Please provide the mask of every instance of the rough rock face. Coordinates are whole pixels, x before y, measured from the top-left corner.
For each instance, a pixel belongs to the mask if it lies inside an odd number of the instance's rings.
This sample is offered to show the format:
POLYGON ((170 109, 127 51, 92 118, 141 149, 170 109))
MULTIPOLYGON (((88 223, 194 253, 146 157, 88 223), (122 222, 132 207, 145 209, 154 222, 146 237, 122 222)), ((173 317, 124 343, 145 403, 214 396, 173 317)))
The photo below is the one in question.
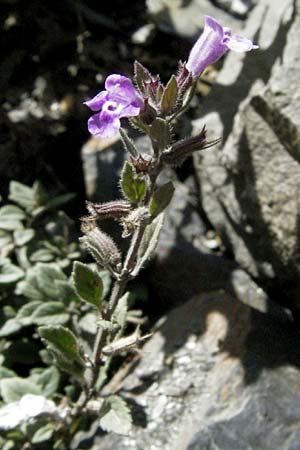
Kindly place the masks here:
MULTIPOLYGON (((279 315, 269 302, 268 313, 263 313, 240 302, 223 291, 219 291, 195 297, 169 314, 156 333, 144 347, 142 358, 122 384, 122 392, 133 404, 135 426, 131 436, 125 437, 110 435, 96 437, 93 446, 87 446, 91 450, 113 450, 125 448, 129 450, 255 450, 298 450, 300 435, 299 423, 300 417, 300 358, 293 350, 299 347, 299 336, 290 319, 282 311, 279 315)), ((82 441, 80 448, 85 448, 82 441)))
POLYGON ((290 1, 261 2, 253 11, 246 29, 255 36, 262 48, 257 54, 248 55, 243 61, 239 55, 230 54, 220 75, 219 84, 208 100, 209 109, 214 104, 219 113, 213 112, 194 123, 195 132, 204 121, 217 134, 224 134, 223 153, 215 151, 205 152, 195 158, 204 209, 238 262, 266 286, 278 291, 281 301, 287 305, 299 305, 298 294, 300 286, 299 236, 300 228, 299 223, 300 155, 299 151, 300 131, 299 90, 300 45, 297 37, 300 24, 300 2, 296 1, 293 8, 290 1), (217 99, 222 90, 220 110, 217 99), (255 81, 264 76, 264 80, 255 81), (268 80, 267 73, 272 74, 268 80))
MULTIPOLYGON (((222 22, 226 21, 226 25, 236 30, 240 29, 241 25, 241 21, 235 18, 231 15, 227 13, 222 9, 215 6, 213 1, 207 0, 193 0, 189 1, 179 0, 146 0, 147 10, 152 19, 159 28, 166 32, 188 38, 195 39, 202 30, 203 26, 203 19, 204 15, 209 15, 214 17, 222 22)), ((230 10, 230 6, 227 4, 226 8, 230 10)), ((239 4, 243 4, 240 0, 239 4)))

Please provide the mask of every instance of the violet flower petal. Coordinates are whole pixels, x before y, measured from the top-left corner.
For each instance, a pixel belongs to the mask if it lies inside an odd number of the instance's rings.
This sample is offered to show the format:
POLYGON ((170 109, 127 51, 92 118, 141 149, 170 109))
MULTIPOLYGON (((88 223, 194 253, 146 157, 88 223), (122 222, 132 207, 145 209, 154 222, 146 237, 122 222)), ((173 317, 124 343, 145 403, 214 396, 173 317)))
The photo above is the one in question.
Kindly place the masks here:
POLYGON ((110 138, 117 134, 121 125, 119 118, 111 114, 107 114, 104 110, 103 112, 93 115, 88 121, 88 129, 91 134, 97 136, 104 138, 110 138))
POLYGON ((131 80, 124 76, 117 74, 113 74, 108 76, 105 83, 105 87, 109 94, 109 98, 117 102, 127 104, 132 102, 136 102, 138 107, 142 107, 143 101, 137 92, 131 80))
POLYGON ((86 105, 93 111, 99 111, 107 100, 108 96, 108 95, 107 91, 101 91, 101 92, 91 99, 83 103, 86 105))
POLYGON ((250 40, 241 36, 234 34, 227 39, 229 40, 226 40, 225 44, 229 49, 234 51, 237 52, 246 52, 259 48, 259 46, 255 44, 250 40))
POLYGON ((214 63, 225 54, 229 49, 237 52, 243 52, 258 48, 258 45, 254 44, 250 40, 235 34, 232 34, 231 30, 227 27, 223 27, 213 18, 205 15, 205 23, 204 30, 192 48, 186 66, 191 73, 195 77, 199 76, 207 66, 214 63))
POLYGON ((228 49, 226 45, 223 42, 224 33, 223 28, 216 20, 208 16, 205 16, 205 23, 204 30, 194 45, 190 53, 186 66, 189 71, 195 76, 198 76, 206 67, 219 59, 228 49))
POLYGON ((123 106, 121 113, 120 111, 119 117, 131 117, 138 116, 140 112, 141 109, 140 106, 137 106, 133 104, 129 104, 124 107, 123 106))
POLYGON ((131 117, 139 115, 141 108, 143 107, 144 101, 139 95, 130 79, 121 75, 113 74, 108 76, 105 83, 106 90, 102 91, 92 99, 84 103, 94 111, 100 111, 99 113, 92 116, 88 122, 88 128, 91 134, 103 137, 112 137, 117 133, 121 125, 120 118, 125 117, 131 117))

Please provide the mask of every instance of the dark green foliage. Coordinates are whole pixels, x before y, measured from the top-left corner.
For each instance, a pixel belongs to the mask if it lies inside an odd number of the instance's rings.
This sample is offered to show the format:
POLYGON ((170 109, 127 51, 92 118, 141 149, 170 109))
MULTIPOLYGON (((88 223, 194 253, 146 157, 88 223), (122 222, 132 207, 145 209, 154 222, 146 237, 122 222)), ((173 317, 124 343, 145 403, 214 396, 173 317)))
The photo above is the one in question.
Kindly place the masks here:
POLYGON ((95 272, 91 269, 85 264, 78 262, 74 262, 73 278, 74 284, 77 295, 83 300, 99 308, 100 308, 102 299, 103 289, 103 283, 101 277, 95 272))
POLYGON ((154 217, 155 217, 161 213, 168 205, 173 197, 174 189, 172 182, 167 182, 167 183, 159 187, 154 193, 151 200, 149 208, 150 214, 154 217))
POLYGON ((143 199, 145 195, 147 186, 146 181, 142 178, 136 175, 133 166, 127 160, 122 171, 121 183, 121 187, 124 194, 128 200, 135 204, 139 204, 143 199))

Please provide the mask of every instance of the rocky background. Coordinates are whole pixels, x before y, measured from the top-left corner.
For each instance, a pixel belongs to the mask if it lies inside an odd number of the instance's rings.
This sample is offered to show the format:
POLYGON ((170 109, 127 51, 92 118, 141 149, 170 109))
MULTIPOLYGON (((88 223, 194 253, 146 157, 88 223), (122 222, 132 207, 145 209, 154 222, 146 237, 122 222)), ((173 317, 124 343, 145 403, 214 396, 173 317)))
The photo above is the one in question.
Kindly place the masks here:
MULTIPOLYGON (((1 0, 3 24, 1 34, 5 44, 0 81, 2 129, 1 190, 5 196, 9 177, 30 183, 40 176, 52 189, 76 191, 78 195, 69 212, 74 218, 84 211, 84 199, 105 200, 117 196, 116 179, 123 157, 120 142, 88 139, 85 120, 89 114, 80 103, 100 89, 108 72, 131 73, 132 62, 136 58, 166 79, 176 67, 177 60, 186 58, 191 44, 201 31, 204 14, 210 14, 240 33, 258 42, 261 49, 249 55, 230 53, 221 63, 207 71, 199 85, 197 95, 186 118, 178 124, 178 136, 196 133, 206 124, 210 138, 223 137, 219 146, 197 155, 172 176, 178 188, 169 210, 156 258, 145 271, 140 282, 148 291, 148 302, 142 305, 155 332, 144 348, 141 357, 126 360, 107 387, 107 392, 121 391, 131 403, 134 416, 134 432, 129 436, 104 434, 96 424, 73 443, 73 449, 114 450, 299 450, 300 434, 300 300, 299 214, 300 208, 300 0, 150 0, 139 2, 110 1, 108 5, 97 6, 97 2, 47 2, 1 0)), ((137 135, 137 145, 147 150, 148 141, 137 135)))

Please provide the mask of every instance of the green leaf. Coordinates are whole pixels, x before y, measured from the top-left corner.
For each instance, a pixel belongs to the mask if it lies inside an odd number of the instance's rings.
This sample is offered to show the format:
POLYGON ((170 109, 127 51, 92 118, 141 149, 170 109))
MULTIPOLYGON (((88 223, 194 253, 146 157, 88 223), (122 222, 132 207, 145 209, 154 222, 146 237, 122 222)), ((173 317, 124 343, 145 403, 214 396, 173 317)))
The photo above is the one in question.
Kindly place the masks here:
POLYGON ((35 267, 28 270, 26 276, 25 280, 22 281, 18 283, 16 291, 17 295, 23 295, 29 299, 39 301, 46 300, 47 298, 39 289, 38 284, 37 286, 36 271, 36 267, 35 267))
POLYGON ((33 262, 49 262, 53 261, 55 257, 53 253, 48 249, 43 249, 43 248, 33 252, 30 256, 30 261, 33 262))
POLYGON ((163 114, 167 114, 171 112, 174 108, 176 105, 178 97, 178 88, 176 78, 174 75, 172 75, 164 91, 161 102, 161 110, 163 114))
POLYGON ((160 213, 146 228, 138 252, 138 262, 134 274, 136 275, 146 262, 148 260, 153 256, 158 243, 159 239, 160 232, 162 228, 164 217, 164 213, 160 213))
POLYGON ((85 264, 77 261, 74 264, 73 277, 75 289, 78 296, 83 300, 99 308, 101 307, 102 298, 103 292, 103 285, 101 277, 95 272, 85 264))
POLYGON ((51 439, 54 433, 55 429, 55 425, 53 423, 49 423, 39 428, 33 435, 31 439, 31 443, 33 444, 37 444, 45 442, 51 439))
POLYGON ((56 280, 55 285, 56 283, 56 286, 59 291, 59 298, 63 301, 65 305, 69 305, 71 301, 77 298, 74 289, 69 280, 56 280))
POLYGON ((143 95, 145 92, 145 87, 144 83, 150 80, 151 79, 151 75, 149 71, 142 64, 135 60, 134 65, 134 80, 140 91, 143 95))
POLYGON ((129 200, 133 203, 139 204, 144 197, 147 189, 147 185, 145 180, 138 177, 135 174, 133 166, 126 160, 122 173, 121 178, 121 187, 124 194, 127 198, 129 200))
POLYGON ((30 211, 33 209, 34 205, 34 193, 33 189, 23 184, 16 181, 11 181, 9 187, 9 199, 13 201, 23 207, 27 210, 30 211))
POLYGON ((56 263, 38 263, 27 271, 26 277, 24 281, 18 283, 16 294, 21 294, 32 300, 44 301, 51 299, 57 300, 62 292, 58 282, 61 281, 66 281, 66 276, 58 266, 56 263))
POLYGON ((16 318, 17 322, 21 324, 23 326, 28 326, 34 323, 32 317, 33 314, 36 310, 42 303, 38 301, 32 301, 22 306, 19 310, 16 316, 16 318))
POLYGON ((79 344, 74 334, 67 328, 60 326, 41 326, 38 330, 41 337, 46 343, 49 349, 53 352, 56 359, 61 368, 73 374, 82 375, 84 368, 84 361, 80 355, 79 344))
POLYGON ((105 298, 108 294, 110 290, 112 279, 111 281, 111 276, 108 270, 102 270, 98 272, 102 280, 103 284, 103 298, 105 298))
POLYGON ((119 130, 120 135, 124 146, 127 151, 135 158, 139 157, 138 156, 138 151, 134 143, 129 137, 126 131, 121 127, 119 130))
POLYGON ((23 395, 27 394, 31 394, 40 395, 41 391, 40 387, 33 383, 25 379, 17 377, 12 377, 10 378, 6 378, 0 381, 1 394, 5 403, 9 403, 17 401, 21 399, 23 395))
POLYGON ((150 202, 149 208, 150 214, 154 217, 158 216, 169 204, 172 198, 174 191, 174 187, 172 183, 173 182, 167 182, 167 183, 159 187, 154 193, 150 202))
POLYGON ((7 367, 0 366, 0 380, 6 378, 16 377, 16 373, 15 372, 11 370, 6 368, 7 367))
POLYGON ((18 228, 22 228, 23 226, 21 222, 23 220, 27 217, 26 216, 23 210, 18 207, 14 205, 6 205, 0 208, 0 229, 7 230, 9 231, 14 230, 18 228))
POLYGON ((9 233, 5 231, 0 229, 0 248, 2 249, 7 246, 11 244, 12 242, 12 237, 11 233, 9 233))
POLYGON ((29 376, 29 380, 33 382, 40 387, 42 393, 44 397, 51 398, 57 392, 60 380, 60 374, 58 370, 54 365, 44 370, 38 369, 34 369, 37 371, 29 376))
POLYGON ((39 290, 43 293, 48 297, 55 299, 57 299, 59 293, 59 289, 56 284, 56 280, 66 280, 66 275, 62 271, 57 265, 53 263, 54 264, 39 263, 36 267, 36 277, 37 283, 39 290))
POLYGON ((44 187, 40 181, 36 181, 33 185, 32 189, 35 206, 40 206, 44 205, 47 201, 49 197, 44 187))
POLYGON ((91 313, 86 313, 79 321, 79 325, 81 329, 85 332, 90 334, 95 335, 97 331, 97 318, 95 314, 91 313))
POLYGON ((48 210, 57 208, 67 203, 77 196, 76 195, 75 193, 67 193, 56 197, 48 201, 45 207, 48 210))
POLYGON ((126 403, 121 397, 114 395, 108 397, 104 400, 99 412, 100 416, 100 425, 102 429, 108 432, 114 432, 118 434, 124 435, 128 435, 130 433, 132 426, 132 420, 131 416, 130 411, 126 403))
POLYGON ((32 240, 35 234, 35 231, 32 229, 20 229, 14 231, 14 240, 16 245, 19 246, 23 246, 32 240))
POLYGON ((31 317, 33 323, 37 325, 56 325, 54 324, 60 325, 65 324, 69 319, 69 315, 65 309, 65 305, 60 302, 50 301, 46 303, 40 304, 37 308, 33 313, 31 317))
POLYGON ((125 327, 127 314, 128 308, 128 304, 129 292, 126 292, 119 300, 117 306, 113 315, 114 322, 118 324, 122 333, 123 328, 125 327))
POLYGON ((151 137, 155 152, 159 153, 164 150, 168 147, 170 146, 172 138, 171 135, 170 127, 166 120, 165 120, 161 118, 156 118, 153 122, 151 126, 151 132, 150 130, 151 137))
POLYGON ((4 325, 0 328, 0 338, 6 337, 14 334, 18 332, 22 327, 22 325, 17 320, 13 318, 6 321, 4 325))
POLYGON ((1 266, 0 267, 0 285, 4 285, 8 284, 15 283, 19 280, 24 276, 24 273, 22 269, 15 265, 8 263, 1 266))

